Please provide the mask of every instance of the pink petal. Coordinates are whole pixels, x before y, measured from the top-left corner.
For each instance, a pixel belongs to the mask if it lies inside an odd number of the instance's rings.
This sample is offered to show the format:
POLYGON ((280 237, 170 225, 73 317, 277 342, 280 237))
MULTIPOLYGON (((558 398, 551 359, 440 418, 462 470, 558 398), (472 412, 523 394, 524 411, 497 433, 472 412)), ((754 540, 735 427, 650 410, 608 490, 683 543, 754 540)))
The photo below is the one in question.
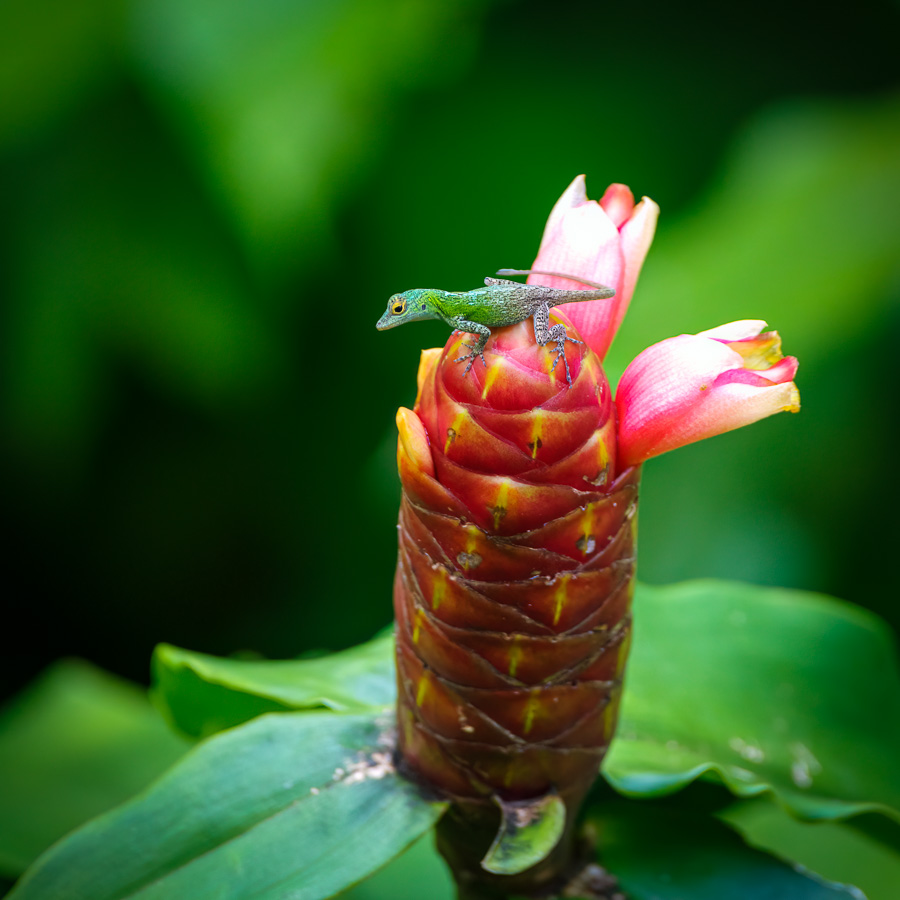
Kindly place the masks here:
POLYGON ((675 403, 692 404, 696 392, 704 392, 723 372, 743 370, 743 359, 725 344, 695 335, 686 334, 664 340, 644 350, 629 364, 619 383, 618 395, 629 400, 628 408, 629 418, 654 418, 661 413, 670 411, 675 403))
POLYGON ((629 448, 627 452, 619 450, 629 460, 622 465, 634 464, 632 457, 636 454, 643 460, 694 442, 744 426, 781 411, 797 411, 799 407, 799 396, 795 386, 791 383, 761 387, 737 383, 733 383, 711 392, 705 402, 701 402, 691 409, 691 415, 684 415, 664 428, 658 428, 646 436, 651 439, 629 448))
POLYGON ((615 226, 619 229, 631 216, 634 209, 634 198, 632 192, 626 185, 615 183, 609 186, 599 202, 615 226))
POLYGON ((617 296, 615 314, 610 326, 609 341, 600 356, 603 358, 625 315, 636 285, 641 268, 654 236, 659 212, 659 206, 648 197, 643 197, 634 209, 632 216, 621 229, 622 248, 625 264, 624 276, 620 292, 617 296))
MULTIPOLYGON (((616 304, 624 272, 624 261, 621 250, 619 232, 599 204, 594 201, 589 201, 574 209, 570 209, 551 232, 545 237, 532 268, 580 276, 613 288, 618 293, 616 298, 568 304, 562 310, 580 333, 581 337, 602 358, 611 342, 610 328, 616 314, 616 304)), ((565 289, 584 290, 585 285, 566 279, 543 276, 529 276, 529 282, 565 289)))
POLYGON ((699 333, 697 335, 723 341, 738 341, 750 339, 758 336, 768 324, 763 320, 740 320, 729 323, 699 333))
POLYGON ((750 369, 733 369, 722 373, 715 377, 712 386, 716 388, 722 387, 733 384, 743 384, 758 387, 769 387, 779 382, 770 379, 765 376, 768 374, 750 369))
MULTIPOLYGON (((613 288, 617 295, 609 301, 589 301, 564 306, 564 314, 578 329, 582 337, 602 361, 628 307, 641 265, 652 240, 659 208, 646 197, 635 207, 632 194, 625 185, 613 184, 607 189, 601 202, 587 200, 584 176, 578 176, 564 193, 551 212, 533 268, 579 276, 613 288)), ((569 279, 544 276, 531 276, 528 282, 566 289, 584 289, 584 285, 569 279)))
POLYGON ((793 380, 796 374, 799 365, 798 360, 794 357, 785 357, 781 361, 760 373, 768 380, 774 383, 785 383, 793 380))
POLYGON ((798 411, 799 395, 791 379, 796 371, 796 359, 787 358, 766 370, 745 369, 743 357, 721 341, 698 335, 682 335, 656 344, 641 353, 627 368, 619 384, 616 400, 619 423, 619 452, 622 466, 634 465, 660 454, 692 442, 731 430, 783 410, 798 411))
MULTIPOLYGON (((598 269, 598 261, 613 248, 619 248, 619 233, 606 214, 596 201, 588 201, 583 204, 566 212, 556 223, 553 229, 547 228, 533 268, 564 273, 595 280, 594 276, 598 269)), ((560 288, 584 289, 586 285, 566 279, 535 275, 528 278, 529 282, 560 288)), ((602 283, 615 287, 607 281, 602 283)))

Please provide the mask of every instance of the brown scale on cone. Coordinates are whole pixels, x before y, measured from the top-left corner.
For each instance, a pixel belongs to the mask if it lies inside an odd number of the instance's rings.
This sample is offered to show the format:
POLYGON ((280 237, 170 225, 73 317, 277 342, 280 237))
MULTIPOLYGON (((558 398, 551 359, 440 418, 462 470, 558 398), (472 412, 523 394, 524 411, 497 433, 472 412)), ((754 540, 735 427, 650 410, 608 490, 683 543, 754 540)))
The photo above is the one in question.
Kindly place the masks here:
POLYGON ((445 349, 423 352, 415 412, 400 410, 398 462, 404 491, 399 528, 400 552, 395 588, 401 750, 408 768, 458 800, 522 800, 555 790, 574 808, 594 779, 613 733, 629 641, 638 471, 616 472, 615 415, 610 390, 598 361, 583 345, 566 345, 573 384, 549 370, 552 354, 537 344, 525 323, 496 331, 485 353, 487 368, 475 365, 467 376, 456 362, 464 335, 454 335, 445 349))

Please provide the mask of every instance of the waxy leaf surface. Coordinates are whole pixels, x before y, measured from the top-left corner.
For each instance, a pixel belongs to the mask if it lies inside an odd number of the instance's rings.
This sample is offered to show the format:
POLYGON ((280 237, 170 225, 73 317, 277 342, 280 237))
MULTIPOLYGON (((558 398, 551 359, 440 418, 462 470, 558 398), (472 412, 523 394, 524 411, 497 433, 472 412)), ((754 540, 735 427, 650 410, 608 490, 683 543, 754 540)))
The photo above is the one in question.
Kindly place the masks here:
POLYGON ((157 647, 153 657, 154 697, 168 717, 185 733, 201 737, 241 723, 264 713, 302 709, 325 708, 340 712, 366 712, 392 705, 396 696, 392 634, 385 633, 368 642, 338 653, 312 658, 284 661, 267 661, 228 659, 188 651, 166 644, 157 647))
POLYGON ((747 845, 728 827, 707 815, 657 803, 619 799, 588 810, 588 821, 596 831, 601 864, 615 875, 630 900, 808 900, 863 900, 856 888, 825 882, 747 845))
POLYGON ((265 716, 204 741, 150 788, 130 802, 84 826, 43 855, 10 894, 10 900, 176 900, 237 900, 251 897, 255 900, 320 900, 337 893, 377 870, 435 824, 445 805, 427 800, 392 768, 389 747, 381 746, 381 726, 371 717, 315 712, 265 716))
POLYGON ((618 733, 603 768, 608 781, 623 794, 648 797, 675 791, 701 775, 717 777, 741 797, 772 790, 780 803, 804 819, 835 819, 874 810, 900 819, 900 686, 892 638, 880 620, 854 606, 819 595, 729 582, 701 581, 666 587, 640 586, 635 605, 635 635, 618 733))
POLYGON ((134 796, 187 751, 189 744, 175 735, 149 703, 143 689, 77 660, 65 660, 53 666, 0 713, 0 875, 17 876, 44 850, 75 827, 134 796))
POLYGON ((735 803, 717 816, 740 833, 748 844, 800 865, 831 881, 853 884, 862 890, 868 900, 896 900, 900 881, 900 827, 882 817, 870 815, 844 822, 800 822, 764 797, 735 803), (867 832, 866 827, 877 824, 883 827, 875 837, 867 832))

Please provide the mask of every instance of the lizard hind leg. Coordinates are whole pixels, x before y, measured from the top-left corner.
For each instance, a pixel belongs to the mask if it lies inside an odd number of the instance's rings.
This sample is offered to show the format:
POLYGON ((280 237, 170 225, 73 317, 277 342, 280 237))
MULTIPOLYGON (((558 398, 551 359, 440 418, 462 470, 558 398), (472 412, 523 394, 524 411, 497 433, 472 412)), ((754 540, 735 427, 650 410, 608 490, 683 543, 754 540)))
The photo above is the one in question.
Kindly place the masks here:
POLYGON ((565 326, 560 323, 549 326, 549 307, 545 304, 536 310, 534 314, 534 328, 536 341, 541 347, 551 342, 556 344, 556 357, 549 371, 554 371, 561 358, 564 362, 567 383, 571 385, 572 381, 567 359, 565 355, 565 340, 578 344, 584 343, 568 336, 565 326))

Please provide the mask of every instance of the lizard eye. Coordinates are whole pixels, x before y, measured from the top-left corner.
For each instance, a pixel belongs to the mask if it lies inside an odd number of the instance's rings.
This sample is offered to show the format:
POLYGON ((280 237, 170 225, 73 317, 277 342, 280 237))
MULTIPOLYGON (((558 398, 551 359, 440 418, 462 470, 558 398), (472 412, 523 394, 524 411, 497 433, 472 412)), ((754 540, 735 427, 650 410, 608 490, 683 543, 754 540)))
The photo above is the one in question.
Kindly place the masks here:
POLYGON ((393 315, 400 315, 405 311, 406 307, 406 301, 404 300, 394 302, 391 307, 391 311, 393 315))

